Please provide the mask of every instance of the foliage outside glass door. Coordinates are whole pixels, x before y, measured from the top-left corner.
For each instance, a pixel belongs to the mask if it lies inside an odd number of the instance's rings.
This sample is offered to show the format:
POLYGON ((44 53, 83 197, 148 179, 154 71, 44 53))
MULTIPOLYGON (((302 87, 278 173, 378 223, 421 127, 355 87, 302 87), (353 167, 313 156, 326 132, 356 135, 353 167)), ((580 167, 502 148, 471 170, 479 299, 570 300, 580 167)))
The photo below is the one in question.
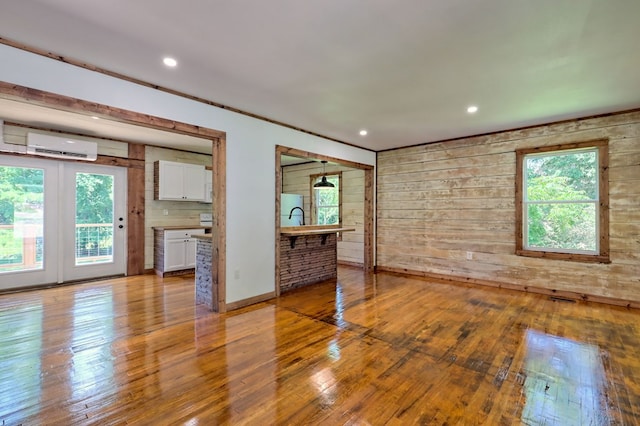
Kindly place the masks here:
POLYGON ((76 173, 76 204, 75 261, 76 265, 110 262, 113 260, 114 207, 114 176, 88 173, 76 173))
POLYGON ((0 166, 0 272, 43 269, 43 230, 44 208, 44 169, 35 168, 0 166))

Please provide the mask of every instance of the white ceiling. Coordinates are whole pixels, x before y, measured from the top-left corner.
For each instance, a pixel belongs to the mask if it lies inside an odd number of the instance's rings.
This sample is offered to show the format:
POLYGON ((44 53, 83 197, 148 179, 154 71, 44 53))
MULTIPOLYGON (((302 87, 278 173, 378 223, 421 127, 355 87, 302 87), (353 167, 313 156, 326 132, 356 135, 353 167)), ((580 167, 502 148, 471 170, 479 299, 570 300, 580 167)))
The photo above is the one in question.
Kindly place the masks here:
POLYGON ((23 0, 3 2, 0 8, 0 37, 265 117, 332 138, 376 150, 398 147, 640 107, 640 56, 636 47, 640 38, 640 0, 325 0, 316 2, 293 0, 188 0, 115 0, 98 2, 83 0, 23 0), (178 68, 168 70, 160 63, 166 54, 179 60, 178 68), (476 115, 466 114, 466 106, 473 104, 480 106, 476 115), (365 138, 357 134, 362 127, 370 132, 365 138))

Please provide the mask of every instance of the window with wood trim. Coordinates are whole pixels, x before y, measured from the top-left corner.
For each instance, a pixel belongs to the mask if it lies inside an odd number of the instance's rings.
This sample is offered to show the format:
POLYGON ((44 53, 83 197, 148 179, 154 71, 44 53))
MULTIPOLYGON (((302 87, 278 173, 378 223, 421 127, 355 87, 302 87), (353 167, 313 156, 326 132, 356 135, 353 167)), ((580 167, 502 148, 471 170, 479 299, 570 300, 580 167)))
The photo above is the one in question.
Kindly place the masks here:
POLYGON ((518 255, 576 261, 609 263, 608 176, 608 140, 595 140, 586 142, 518 150, 516 152, 516 251, 518 255))
POLYGON ((321 180, 323 174, 311 175, 310 184, 310 189, 312 196, 312 224, 317 225, 321 225, 342 224, 342 205, 341 182, 342 172, 326 173, 326 180, 334 184, 334 188, 329 188, 317 189, 312 186, 321 180))

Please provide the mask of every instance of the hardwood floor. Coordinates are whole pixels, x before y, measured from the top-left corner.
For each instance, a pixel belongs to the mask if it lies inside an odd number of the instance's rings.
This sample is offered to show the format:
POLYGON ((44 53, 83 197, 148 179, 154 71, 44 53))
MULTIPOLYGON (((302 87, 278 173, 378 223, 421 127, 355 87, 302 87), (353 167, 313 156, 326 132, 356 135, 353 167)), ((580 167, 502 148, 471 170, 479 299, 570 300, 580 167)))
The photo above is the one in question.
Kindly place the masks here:
POLYGON ((236 424, 344 424, 579 425, 640 424, 640 311, 602 305, 553 301, 546 297, 503 290, 446 284, 388 274, 368 275, 357 269, 340 267, 338 283, 325 283, 283 294, 282 298, 219 316, 194 303, 193 276, 161 278, 150 275, 0 296, 0 425, 29 424, 183 424, 187 425, 236 424))

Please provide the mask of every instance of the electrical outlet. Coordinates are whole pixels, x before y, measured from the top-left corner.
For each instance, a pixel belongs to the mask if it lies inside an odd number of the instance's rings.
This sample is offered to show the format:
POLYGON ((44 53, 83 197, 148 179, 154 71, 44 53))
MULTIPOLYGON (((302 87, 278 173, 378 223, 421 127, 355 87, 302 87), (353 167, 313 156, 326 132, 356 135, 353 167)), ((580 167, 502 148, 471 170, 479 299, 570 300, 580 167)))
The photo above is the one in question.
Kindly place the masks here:
POLYGON ((239 278, 240 280, 240 270, 238 269, 237 268, 234 272, 234 279, 238 280, 239 278))
POLYGON ((163 211, 163 215, 166 216, 168 216, 169 212, 167 209, 164 209, 163 211))
POLYGON ((472 260, 473 258, 473 252, 469 251, 467 251, 466 254, 466 259, 468 260, 472 260))

